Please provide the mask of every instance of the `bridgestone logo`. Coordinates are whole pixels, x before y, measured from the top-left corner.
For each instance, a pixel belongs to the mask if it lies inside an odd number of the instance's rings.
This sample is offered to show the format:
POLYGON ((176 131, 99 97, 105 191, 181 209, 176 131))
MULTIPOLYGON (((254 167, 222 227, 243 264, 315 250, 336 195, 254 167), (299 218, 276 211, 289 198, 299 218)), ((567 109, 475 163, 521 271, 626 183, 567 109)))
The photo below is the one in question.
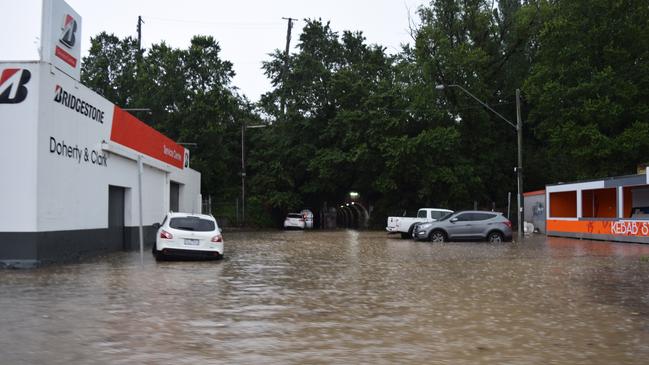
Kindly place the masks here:
POLYGON ((0 104, 15 104, 20 103, 25 100, 28 94, 28 90, 25 85, 29 82, 31 75, 30 71, 25 69, 13 68, 9 68, 3 70, 0 74, 0 104))
POLYGON ((90 119, 98 122, 103 124, 104 120, 104 111, 103 111, 88 103, 84 100, 77 97, 71 94, 66 91, 59 85, 57 85, 55 95, 54 101, 77 112, 78 113, 89 118, 90 119))

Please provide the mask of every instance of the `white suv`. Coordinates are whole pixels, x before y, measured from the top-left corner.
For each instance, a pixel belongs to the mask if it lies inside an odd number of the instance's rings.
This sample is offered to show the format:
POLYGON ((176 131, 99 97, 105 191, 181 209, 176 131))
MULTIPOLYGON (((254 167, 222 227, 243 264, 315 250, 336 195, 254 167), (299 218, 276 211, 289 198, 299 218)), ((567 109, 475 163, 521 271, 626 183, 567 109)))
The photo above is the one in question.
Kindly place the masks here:
POLYGON ((305 220, 302 214, 298 213, 289 213, 285 219, 284 224, 284 228, 287 229, 300 229, 304 230, 305 228, 305 220))
POLYGON ((156 242, 153 247, 153 255, 158 259, 172 256, 188 258, 210 258, 217 259, 223 257, 224 247, 223 239, 219 228, 215 219, 210 215, 169 212, 165 217, 163 221, 160 225, 154 225, 159 227, 156 234, 156 242))

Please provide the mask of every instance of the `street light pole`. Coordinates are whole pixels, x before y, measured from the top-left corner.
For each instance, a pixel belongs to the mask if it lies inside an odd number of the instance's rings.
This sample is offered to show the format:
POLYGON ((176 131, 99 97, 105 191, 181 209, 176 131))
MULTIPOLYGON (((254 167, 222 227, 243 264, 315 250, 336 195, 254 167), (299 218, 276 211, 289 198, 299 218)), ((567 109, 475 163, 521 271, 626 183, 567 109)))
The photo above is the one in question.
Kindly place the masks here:
POLYGON ((245 170, 245 160, 244 156, 245 146, 245 120, 242 120, 241 127, 241 185, 241 196, 242 202, 241 206, 242 212, 242 218, 241 225, 243 226, 245 219, 245 175, 246 177, 245 170))
POLYGON ((517 123, 515 124, 510 121, 474 95, 470 92, 461 86, 456 84, 450 84, 448 85, 440 84, 435 86, 437 90, 443 90, 448 87, 454 87, 458 88, 471 97, 483 106, 498 116, 517 131, 517 167, 515 168, 517 176, 517 205, 518 211, 517 215, 518 219, 517 231, 519 242, 523 237, 523 201, 522 194, 523 190, 522 161, 522 122, 520 108, 520 89, 516 89, 516 103, 517 123))
POLYGON ((523 155, 522 146, 522 128, 523 128, 521 116, 520 103, 520 89, 516 89, 516 109, 517 123, 516 127, 517 133, 517 144, 518 154, 517 163, 518 161, 517 169, 518 205, 518 225, 517 230, 519 241, 520 241, 522 237, 524 220, 523 203, 523 168, 522 153, 523 155))

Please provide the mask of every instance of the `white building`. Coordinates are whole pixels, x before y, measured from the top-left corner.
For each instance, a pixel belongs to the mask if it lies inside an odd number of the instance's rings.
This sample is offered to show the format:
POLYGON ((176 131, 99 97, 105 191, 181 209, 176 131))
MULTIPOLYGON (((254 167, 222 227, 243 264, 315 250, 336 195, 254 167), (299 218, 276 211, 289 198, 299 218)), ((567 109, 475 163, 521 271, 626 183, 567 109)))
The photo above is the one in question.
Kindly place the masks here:
POLYGON ((61 0, 45 0, 43 14, 43 51, 41 60, 29 62, 0 62, 0 203, 0 266, 27 266, 70 259, 93 253, 120 250, 138 246, 138 230, 140 223, 140 202, 146 241, 152 243, 154 236, 153 224, 160 221, 168 210, 194 212, 201 212, 200 173, 190 169, 187 150, 81 84, 79 80, 80 59, 79 55, 80 17, 61 0))

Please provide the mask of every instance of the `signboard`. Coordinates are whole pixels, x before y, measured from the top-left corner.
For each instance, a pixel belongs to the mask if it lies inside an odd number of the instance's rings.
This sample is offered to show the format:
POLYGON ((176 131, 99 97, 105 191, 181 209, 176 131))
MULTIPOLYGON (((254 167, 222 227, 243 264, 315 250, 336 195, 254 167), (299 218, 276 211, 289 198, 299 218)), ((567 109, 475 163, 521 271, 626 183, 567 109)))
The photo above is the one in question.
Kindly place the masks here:
POLYGON ((634 237, 649 237, 649 221, 643 220, 598 220, 592 221, 556 220, 547 220, 547 231, 561 232, 581 234, 621 236, 634 237))
POLYGON ((64 0, 43 0, 43 6, 42 27, 41 60, 50 63, 76 80, 80 80, 80 75, 81 61, 80 57, 81 51, 81 18, 64 0))
POLYGON ((164 162, 174 166, 180 169, 184 169, 184 159, 189 157, 185 152, 185 148, 179 145, 169 138, 152 128, 122 109, 115 107, 114 110, 110 140, 164 162))

